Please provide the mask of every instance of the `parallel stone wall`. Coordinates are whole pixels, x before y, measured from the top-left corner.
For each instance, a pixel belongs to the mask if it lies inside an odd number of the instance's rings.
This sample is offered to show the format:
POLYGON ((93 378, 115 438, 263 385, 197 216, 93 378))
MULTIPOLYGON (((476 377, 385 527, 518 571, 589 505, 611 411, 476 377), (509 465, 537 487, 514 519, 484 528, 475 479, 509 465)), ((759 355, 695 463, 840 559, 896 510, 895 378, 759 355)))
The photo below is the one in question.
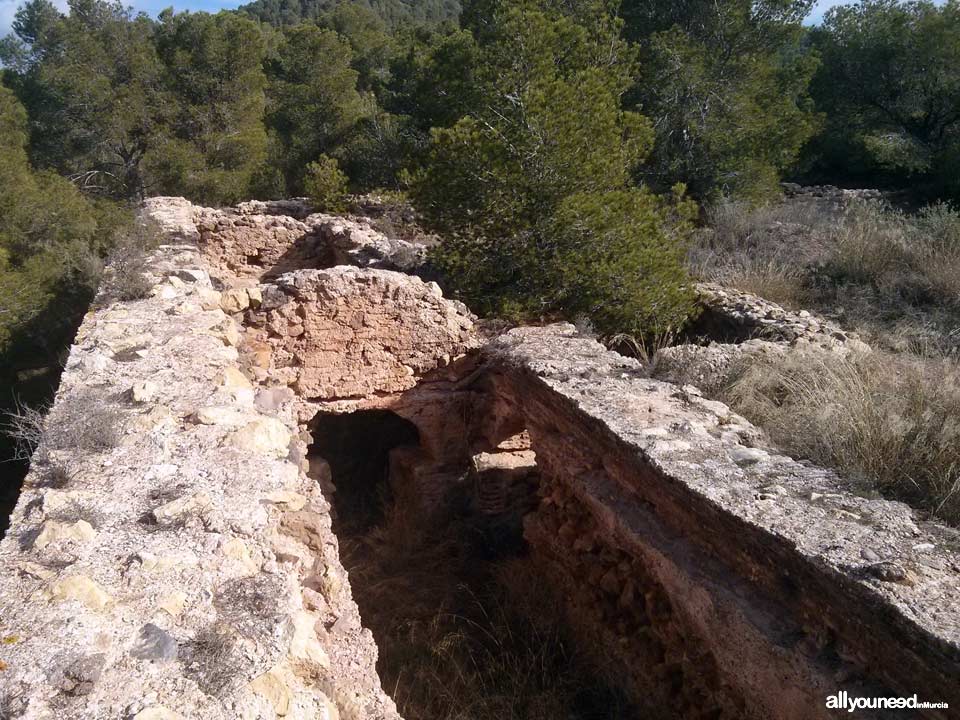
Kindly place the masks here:
POLYGON ((370 633, 362 628, 331 530, 328 502, 310 477, 292 400, 253 385, 240 367, 240 329, 220 305, 227 294, 211 287, 205 261, 197 249, 193 210, 188 204, 166 203, 154 208, 172 243, 161 247, 149 265, 157 285, 150 299, 94 307, 85 319, 71 353, 41 447, 0 549, 0 716, 7 718, 141 719, 222 718, 311 720, 396 718, 393 702, 381 691, 375 670, 376 650, 370 633))
POLYGON ((566 591, 572 624, 655 716, 803 719, 828 716, 825 697, 843 689, 855 696, 900 695, 960 704, 960 601, 957 533, 919 519, 903 504, 852 496, 835 475, 750 446, 756 430, 722 404, 701 398, 695 390, 648 379, 637 362, 609 352, 593 340, 578 337, 572 325, 512 330, 483 351, 490 367, 487 427, 491 444, 523 425, 529 431, 541 476, 540 505, 526 520, 526 534, 536 556, 566 591))

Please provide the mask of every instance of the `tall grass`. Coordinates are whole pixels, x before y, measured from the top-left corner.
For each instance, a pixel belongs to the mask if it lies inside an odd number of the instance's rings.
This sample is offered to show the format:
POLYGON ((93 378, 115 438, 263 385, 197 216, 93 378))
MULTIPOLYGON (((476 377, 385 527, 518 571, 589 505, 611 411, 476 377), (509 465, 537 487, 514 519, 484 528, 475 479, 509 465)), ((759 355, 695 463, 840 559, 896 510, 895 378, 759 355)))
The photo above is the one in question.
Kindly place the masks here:
POLYGON ((887 496, 906 501, 952 523, 960 523, 960 365, 953 359, 876 352, 843 358, 831 353, 798 350, 772 360, 759 357, 744 361, 722 398, 769 434, 775 444, 793 456, 837 468, 842 475, 859 481, 864 489, 875 488, 887 496))
POLYGON ((708 226, 689 256, 693 272, 700 277, 751 292, 789 307, 811 309, 830 316, 883 347, 905 349, 920 345, 938 344, 960 351, 960 337, 955 330, 960 323, 960 211, 940 202, 911 215, 878 201, 856 201, 843 206, 817 201, 795 201, 758 209, 739 203, 722 203, 707 211, 708 226))

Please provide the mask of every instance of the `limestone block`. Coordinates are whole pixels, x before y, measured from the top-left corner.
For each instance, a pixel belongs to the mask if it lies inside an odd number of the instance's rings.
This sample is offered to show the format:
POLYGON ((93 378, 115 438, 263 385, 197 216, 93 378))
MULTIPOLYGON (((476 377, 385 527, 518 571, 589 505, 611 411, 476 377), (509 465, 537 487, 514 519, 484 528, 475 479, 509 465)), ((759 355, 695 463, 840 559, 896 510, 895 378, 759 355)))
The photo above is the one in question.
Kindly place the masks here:
POLYGON ((131 388, 131 398, 136 403, 145 403, 152 402, 156 397, 159 391, 157 384, 149 380, 145 380, 133 384, 131 388))
POLYGON ((96 582, 84 575, 74 575, 55 582, 50 588, 48 594, 53 602, 63 602, 73 600, 81 603, 92 610, 102 611, 112 602, 112 598, 96 582))
POLYGON ((221 299, 220 306, 226 313, 231 314, 242 312, 248 308, 250 304, 250 297, 246 290, 242 288, 232 288, 221 293, 221 299))
POLYGON ((222 294, 218 291, 208 287, 201 286, 196 288, 196 293, 198 302, 201 308, 206 311, 210 311, 220 309, 222 298, 222 294))
POLYGON ((288 666, 281 664, 251 681, 248 686, 252 692, 265 698, 271 705, 278 716, 282 717, 288 715, 293 697, 293 691, 291 686, 295 681, 288 666))
POLYGON ((294 630, 289 649, 290 655, 296 659, 314 663, 324 668, 330 668, 330 661, 326 652, 316 636, 315 627, 318 620, 317 616, 304 610, 293 615, 292 622, 294 630))
POLYGON ((235 447, 252 452, 271 455, 278 457, 287 457, 291 434, 285 425, 280 421, 274 418, 260 418, 249 423, 231 436, 230 443, 235 447))
POLYGON ((194 414, 194 419, 197 423, 205 425, 237 427, 243 426, 251 417, 246 413, 233 407, 223 406, 209 406, 198 409, 194 414))
POLYGON ((97 534, 96 530, 86 521, 81 519, 73 523, 67 523, 50 520, 44 522, 39 535, 35 539, 33 546, 37 549, 41 549, 53 543, 68 541, 79 543, 89 542, 95 538, 97 534))
POLYGON ((182 612, 186 604, 187 596, 183 591, 175 591, 160 601, 158 607, 163 610, 173 617, 179 616, 182 612))
POLYGON ((153 516, 157 523, 161 525, 171 525, 182 521, 191 516, 198 515, 210 505, 211 501, 210 497, 204 493, 199 493, 179 498, 154 509, 153 516))
POLYGON ((252 388, 252 384, 240 370, 234 367, 226 367, 220 374, 217 379, 217 384, 228 389, 247 389, 252 388))
POLYGON ((307 498, 299 493, 283 490, 272 492, 266 496, 267 501, 281 507, 281 509, 297 512, 303 509, 307 502, 307 498))

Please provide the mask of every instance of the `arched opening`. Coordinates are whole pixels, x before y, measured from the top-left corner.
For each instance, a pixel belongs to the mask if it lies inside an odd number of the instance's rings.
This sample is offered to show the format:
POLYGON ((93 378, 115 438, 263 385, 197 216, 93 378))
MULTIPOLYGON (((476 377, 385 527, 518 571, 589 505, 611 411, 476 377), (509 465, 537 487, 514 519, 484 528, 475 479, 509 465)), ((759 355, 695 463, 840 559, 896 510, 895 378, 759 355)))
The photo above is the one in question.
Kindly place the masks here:
POLYGON ((362 533, 383 521, 384 509, 389 502, 390 486, 388 480, 391 450, 402 447, 416 447, 419 443, 419 434, 415 425, 388 410, 363 410, 345 414, 319 414, 311 424, 313 441, 309 454, 321 457, 328 463, 334 486, 335 529, 338 535, 362 533))

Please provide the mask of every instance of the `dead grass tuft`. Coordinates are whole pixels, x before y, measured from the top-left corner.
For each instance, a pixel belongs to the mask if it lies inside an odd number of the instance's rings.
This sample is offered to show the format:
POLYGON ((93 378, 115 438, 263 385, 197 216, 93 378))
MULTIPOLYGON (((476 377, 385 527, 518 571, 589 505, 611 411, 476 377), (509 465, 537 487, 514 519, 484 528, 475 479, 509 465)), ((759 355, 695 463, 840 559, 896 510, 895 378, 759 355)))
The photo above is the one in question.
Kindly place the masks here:
POLYGON ((0 694, 0 720, 12 720, 22 715, 26 708, 27 701, 26 697, 20 694, 7 691, 2 691, 0 694))
POLYGON ((214 604, 218 611, 220 617, 242 636, 252 640, 261 640, 272 636, 278 624, 283 621, 284 615, 276 599, 285 596, 285 590, 279 577, 262 573, 251 577, 239 578, 227 581, 217 588, 214 598, 214 604))
POLYGON ((14 440, 14 460, 23 461, 33 458, 37 461, 42 461, 46 456, 42 451, 38 453, 43 437, 44 420, 46 413, 45 409, 39 408, 31 408, 24 405, 17 404, 14 410, 6 414, 6 422, 4 426, 4 432, 14 440))
POLYGON ((219 698, 227 697, 248 680, 247 676, 251 664, 242 651, 233 632, 229 626, 222 623, 213 623, 200 630, 192 640, 184 644, 181 659, 185 667, 186 674, 207 694, 219 698))
MULTIPOLYGON (((69 395, 54 406, 52 410, 43 406, 31 408, 22 405, 8 414, 4 432, 15 440, 15 458, 19 460, 30 460, 35 464, 46 464, 50 462, 50 452, 57 450, 75 450, 98 452, 110 450, 119 444, 124 430, 124 415, 104 393, 88 388, 69 395)), ((65 469, 50 468, 51 478, 64 480, 65 469)))
POLYGON ((118 237, 106 260, 107 265, 101 291, 101 302, 138 300, 147 297, 154 286, 147 275, 149 255, 159 246, 161 234, 155 224, 141 219, 118 237))
POLYGON ((924 509, 951 523, 960 523, 960 366, 955 359, 920 357, 878 351, 846 359, 833 354, 796 351, 774 361, 762 358, 747 359, 722 398, 768 433, 775 444, 791 455, 837 468, 843 475, 861 482, 864 488, 875 488, 884 494, 924 509))

